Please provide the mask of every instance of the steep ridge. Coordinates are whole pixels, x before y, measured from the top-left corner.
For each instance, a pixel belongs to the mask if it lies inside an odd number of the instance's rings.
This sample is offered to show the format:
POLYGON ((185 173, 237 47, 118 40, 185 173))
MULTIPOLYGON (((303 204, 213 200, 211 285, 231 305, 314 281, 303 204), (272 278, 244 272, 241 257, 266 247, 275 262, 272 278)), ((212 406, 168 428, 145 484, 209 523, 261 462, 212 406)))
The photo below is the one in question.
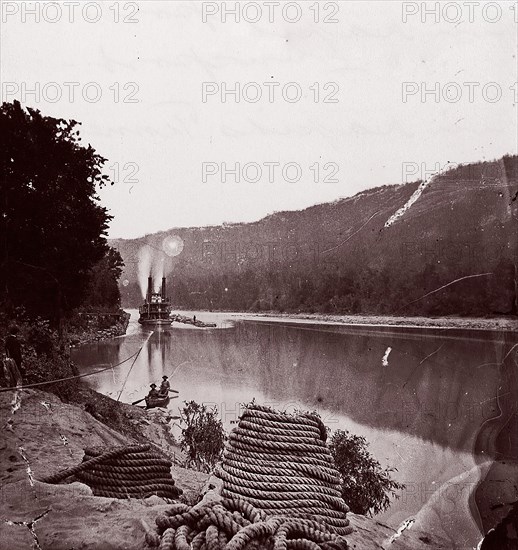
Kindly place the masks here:
POLYGON ((143 249, 150 249, 154 261, 163 265, 174 305, 182 308, 299 311, 334 313, 365 313, 445 315, 450 314, 465 315, 516 314, 516 268, 518 224, 518 156, 506 156, 499 160, 457 167, 432 178, 408 209, 403 208, 420 187, 421 182, 387 186, 367 190, 351 197, 293 212, 278 212, 253 223, 191 228, 178 228, 132 240, 115 240, 111 244, 118 248, 127 264, 121 279, 125 306, 138 306, 142 297, 137 281, 139 255, 143 249), (183 247, 178 255, 171 254, 166 245, 173 238, 182 242, 183 247), (403 213, 395 219, 390 218, 401 209, 403 213))

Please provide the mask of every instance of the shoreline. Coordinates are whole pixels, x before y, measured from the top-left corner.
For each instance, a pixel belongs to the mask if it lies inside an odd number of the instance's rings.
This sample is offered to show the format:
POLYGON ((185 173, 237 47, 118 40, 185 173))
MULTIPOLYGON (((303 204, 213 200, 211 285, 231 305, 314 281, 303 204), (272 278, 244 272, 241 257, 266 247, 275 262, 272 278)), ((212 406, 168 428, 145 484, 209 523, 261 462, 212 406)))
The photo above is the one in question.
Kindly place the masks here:
MULTIPOLYGON (((518 317, 436 317, 352 314, 296 313, 285 313, 269 311, 259 312, 251 312, 193 310, 197 312, 211 314, 228 314, 232 317, 238 317, 243 316, 261 318, 270 318, 280 321, 284 320, 305 321, 316 321, 324 323, 351 326, 376 327, 449 329, 468 330, 518 332, 518 317)), ((190 312, 191 310, 176 309, 176 311, 190 312)))
POLYGON ((513 319, 503 318, 473 318, 451 317, 408 317, 373 315, 339 315, 317 314, 264 314, 283 319, 291 319, 312 320, 354 326, 409 328, 427 328, 496 331, 518 331, 518 318, 513 319))

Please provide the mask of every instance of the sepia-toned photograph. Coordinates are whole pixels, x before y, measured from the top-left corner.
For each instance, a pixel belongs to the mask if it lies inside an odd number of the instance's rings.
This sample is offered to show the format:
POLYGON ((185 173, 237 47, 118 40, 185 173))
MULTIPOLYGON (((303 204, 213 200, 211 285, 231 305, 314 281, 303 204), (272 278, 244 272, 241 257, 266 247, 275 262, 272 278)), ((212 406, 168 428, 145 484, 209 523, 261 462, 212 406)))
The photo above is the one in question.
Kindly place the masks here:
POLYGON ((518 5, 517 1, 263 0, 0 0, 0 550, 518 550, 518 5))

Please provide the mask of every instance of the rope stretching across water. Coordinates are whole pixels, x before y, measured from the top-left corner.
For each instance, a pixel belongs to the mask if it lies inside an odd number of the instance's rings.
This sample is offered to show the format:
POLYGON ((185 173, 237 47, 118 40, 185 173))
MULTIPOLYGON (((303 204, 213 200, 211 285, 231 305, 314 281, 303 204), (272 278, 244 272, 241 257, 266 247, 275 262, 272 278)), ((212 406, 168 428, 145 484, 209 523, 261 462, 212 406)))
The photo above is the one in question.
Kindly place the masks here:
POLYGON ((35 383, 23 385, 12 387, 0 388, 0 393, 3 392, 18 390, 22 389, 26 389, 43 386, 71 380, 78 379, 90 376, 112 369, 121 365, 129 361, 133 358, 137 356, 141 352, 142 348, 145 344, 136 352, 127 358, 117 364, 113 365, 87 373, 72 376, 68 377, 35 383))

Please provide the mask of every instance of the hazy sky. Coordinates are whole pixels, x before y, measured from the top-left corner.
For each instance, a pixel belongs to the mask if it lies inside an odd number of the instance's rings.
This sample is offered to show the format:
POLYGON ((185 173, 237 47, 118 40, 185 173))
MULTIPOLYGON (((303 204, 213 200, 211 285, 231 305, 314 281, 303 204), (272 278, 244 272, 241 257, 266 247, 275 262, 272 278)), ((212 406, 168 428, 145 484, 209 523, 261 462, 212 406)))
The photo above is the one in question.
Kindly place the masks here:
POLYGON ((170 228, 256 220, 273 211, 299 208, 352 195, 369 187, 418 179, 437 166, 494 158, 517 151, 517 31, 515 2, 448 3, 450 7, 435 14, 423 13, 422 2, 357 1, 327 2, 240 2, 240 22, 229 12, 236 2, 164 1, 149 0, 138 2, 61 2, 56 5, 2 1, 1 46, 2 100, 16 99, 49 115, 82 121, 82 138, 109 160, 105 172, 121 181, 99 194, 114 216, 110 237, 132 237, 170 228), (222 178, 223 162, 232 170, 237 162, 248 167, 239 183, 231 172, 222 178), (222 102, 222 88, 233 89, 240 83, 239 103, 230 92, 222 102), (420 96, 424 88, 440 92, 420 96), (403 86, 409 94, 403 102, 403 86), (207 173, 203 182, 203 162, 207 173))

